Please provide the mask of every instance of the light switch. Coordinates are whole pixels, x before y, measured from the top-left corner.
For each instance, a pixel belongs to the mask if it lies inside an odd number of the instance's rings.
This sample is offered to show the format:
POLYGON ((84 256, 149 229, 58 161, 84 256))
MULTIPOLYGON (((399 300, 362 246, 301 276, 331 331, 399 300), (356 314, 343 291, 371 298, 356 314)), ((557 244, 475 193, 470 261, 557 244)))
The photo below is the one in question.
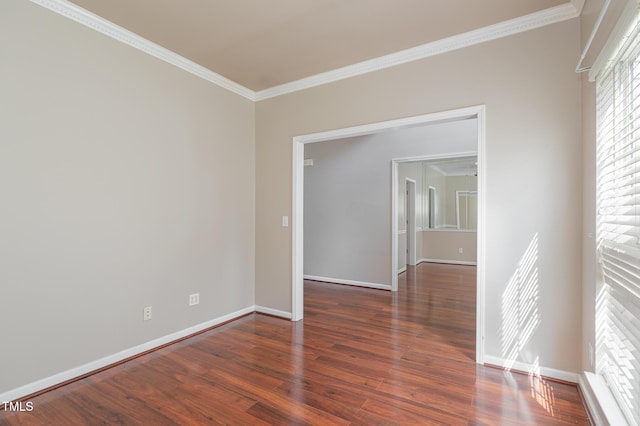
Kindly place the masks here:
POLYGON ((288 216, 282 216, 282 226, 284 227, 288 227, 289 225, 289 223, 288 216))

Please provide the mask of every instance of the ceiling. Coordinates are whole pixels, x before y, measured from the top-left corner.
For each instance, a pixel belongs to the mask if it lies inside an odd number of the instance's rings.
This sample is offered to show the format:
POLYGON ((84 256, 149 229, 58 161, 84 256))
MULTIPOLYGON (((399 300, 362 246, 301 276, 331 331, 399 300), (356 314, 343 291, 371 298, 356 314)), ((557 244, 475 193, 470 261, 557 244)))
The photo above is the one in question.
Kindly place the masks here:
POLYGON ((71 0, 74 4, 180 55, 253 91, 260 91, 304 78, 488 26, 564 4, 566 0, 283 0, 71 0))

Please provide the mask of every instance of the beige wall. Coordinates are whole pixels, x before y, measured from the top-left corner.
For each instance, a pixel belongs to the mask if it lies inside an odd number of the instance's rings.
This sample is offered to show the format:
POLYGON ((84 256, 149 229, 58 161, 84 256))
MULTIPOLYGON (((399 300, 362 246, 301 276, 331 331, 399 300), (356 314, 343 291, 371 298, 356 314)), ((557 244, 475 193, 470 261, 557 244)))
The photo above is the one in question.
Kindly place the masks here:
POLYGON ((516 358, 524 362, 538 362, 541 366, 576 372, 580 369, 581 305, 575 302, 581 299, 581 213, 582 205, 580 79, 574 72, 579 53, 579 21, 572 20, 400 66, 259 102, 256 108, 257 197, 256 232, 256 300, 258 304, 286 311, 291 310, 291 229, 280 227, 281 215, 291 214, 292 172, 292 140, 294 136, 481 104, 487 107, 486 148, 486 353, 499 357, 505 354, 499 331, 505 328, 502 302, 505 292, 532 241, 538 241, 537 263, 539 324, 516 358))
POLYGON ((27 1, 4 0, 0 17, 0 258, 0 322, 2 329, 0 356, 0 393, 250 306, 254 305, 255 203, 254 103, 27 1), (200 292, 200 305, 188 308, 188 294, 200 292), (143 306, 153 306, 153 320, 142 322, 143 306))
POLYGON ((475 264, 477 261, 477 233, 469 231, 447 230, 422 230, 422 260, 433 261, 452 262, 475 264), (463 253, 459 253, 459 249, 463 249, 463 253))

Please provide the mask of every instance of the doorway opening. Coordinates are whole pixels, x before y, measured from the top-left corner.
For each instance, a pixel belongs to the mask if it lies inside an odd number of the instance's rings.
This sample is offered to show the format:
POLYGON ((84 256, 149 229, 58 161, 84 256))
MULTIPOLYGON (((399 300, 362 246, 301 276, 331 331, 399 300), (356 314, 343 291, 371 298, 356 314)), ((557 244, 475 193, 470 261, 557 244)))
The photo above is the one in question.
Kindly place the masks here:
MULTIPOLYGON (((297 321, 303 319, 304 301, 304 201, 304 146, 308 143, 322 142, 351 137, 369 135, 388 130, 465 120, 473 118, 477 119, 478 193, 477 283, 476 312, 476 361, 481 364, 484 359, 484 302, 485 272, 485 212, 484 195, 485 175, 484 171, 485 133, 485 106, 476 106, 389 121, 293 137, 293 158, 292 229, 292 320, 297 321)), ((392 291, 397 291, 397 240, 391 234, 392 255, 390 261, 390 279, 392 291)), ((391 208, 396 209, 393 202, 391 208)), ((393 233, 397 232, 394 225, 393 233)))

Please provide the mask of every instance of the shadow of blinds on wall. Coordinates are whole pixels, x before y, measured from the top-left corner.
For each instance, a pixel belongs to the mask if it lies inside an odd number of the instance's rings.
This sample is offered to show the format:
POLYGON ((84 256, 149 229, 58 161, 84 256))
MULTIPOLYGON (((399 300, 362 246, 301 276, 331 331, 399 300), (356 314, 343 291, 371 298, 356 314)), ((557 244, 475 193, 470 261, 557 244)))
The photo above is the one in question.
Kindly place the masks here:
POLYGON ((597 347, 596 370, 605 380, 620 408, 631 425, 640 425, 640 21, 636 10, 630 29, 611 59, 596 78, 597 88, 597 256, 601 288, 596 305, 596 337, 597 347))

